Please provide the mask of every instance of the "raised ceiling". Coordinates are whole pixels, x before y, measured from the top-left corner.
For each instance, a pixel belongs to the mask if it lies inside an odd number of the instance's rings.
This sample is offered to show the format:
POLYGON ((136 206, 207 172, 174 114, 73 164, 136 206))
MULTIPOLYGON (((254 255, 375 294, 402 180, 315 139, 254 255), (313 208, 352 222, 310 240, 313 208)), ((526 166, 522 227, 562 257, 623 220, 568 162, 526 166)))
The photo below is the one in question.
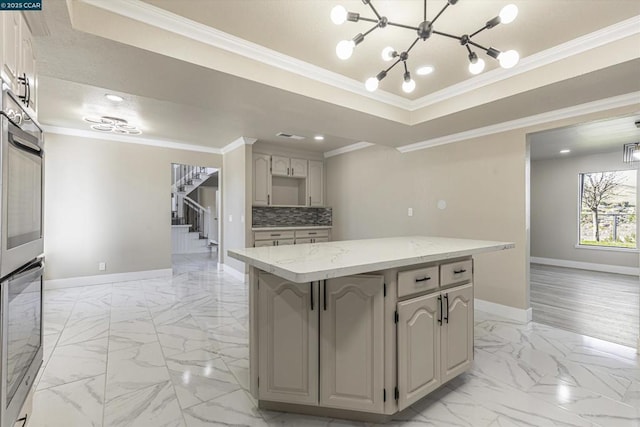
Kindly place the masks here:
MULTIPOLYGON (((140 138, 175 141, 218 150, 243 135, 301 150, 326 152, 362 141, 398 147, 640 90, 640 43, 640 1, 517 1, 521 14, 514 24, 499 26, 487 33, 491 46, 519 49, 525 56, 517 70, 493 70, 475 78, 440 70, 424 79, 432 79, 428 96, 413 100, 380 90, 373 98, 352 75, 379 58, 378 46, 372 57, 357 52, 349 63, 340 61, 334 56, 335 37, 350 24, 335 28, 327 14, 337 2, 296 0, 251 1, 73 0, 53 0, 46 3, 44 13, 52 35, 35 39, 40 73, 40 120, 46 125, 87 130, 81 116, 89 114, 120 115, 141 125, 144 133, 140 138), (525 35, 509 36, 504 40, 523 44, 503 46, 493 36, 520 26, 525 35), (307 136, 303 142, 282 141, 274 135, 281 131, 307 136), (239 37, 240 49, 252 48, 234 55, 224 43, 225 38, 239 37), (115 105, 103 99, 106 92, 114 92, 126 98, 122 105, 115 105), (570 41, 589 33, 589 44, 570 41), (317 133, 326 136, 321 144, 310 138, 317 133), (601 29, 617 21, 613 28, 610 33, 601 29), (553 46, 568 42, 561 50, 553 46), (299 67, 309 62, 311 68, 299 67), (310 30, 300 33, 301 26, 310 30)), ((488 8, 487 15, 470 8, 464 19, 474 20, 480 15, 480 25, 508 1, 475 1, 461 1, 446 14, 458 17, 467 3, 488 8)), ((454 68, 459 53, 464 62, 465 53, 447 49, 438 62, 454 68)), ((420 2, 406 0, 387 13, 406 13, 420 2)), ((360 0, 342 3, 355 11, 364 7, 360 0)), ((429 10, 438 9, 436 0, 429 0, 429 10)), ((389 75, 384 84, 391 83, 395 76, 389 75)), ((376 44, 367 40, 359 47, 376 44)))
MULTIPOLYGON (((340 60, 335 53, 336 43, 370 29, 374 24, 362 21, 357 23, 347 22, 337 27, 330 19, 330 10, 339 3, 364 17, 376 18, 370 9, 360 0, 332 0, 318 1, 300 0, 254 1, 220 0, 206 2, 201 0, 143 0, 144 2, 183 17, 361 82, 390 66, 380 56, 383 47, 391 46, 400 52, 407 48, 416 38, 415 31, 388 26, 374 31, 357 47, 349 60, 340 60)), ((500 50, 517 49, 523 58, 640 14, 640 2, 636 0, 617 1, 614 8, 609 0, 575 1, 541 0, 463 0, 447 9, 436 22, 435 29, 455 35, 472 34, 497 14, 505 4, 514 3, 519 7, 520 14, 513 23, 499 25, 476 36, 473 40, 487 47, 492 46, 500 50)), ((406 94, 401 89, 403 71, 398 65, 381 84, 380 89, 411 99, 416 99, 469 79, 467 52, 456 40, 434 35, 429 39, 421 42, 412 50, 408 63, 412 72, 421 65, 433 65, 436 71, 428 76, 420 77, 414 74, 417 85, 414 93, 406 94)), ((372 0, 380 14, 395 22, 416 26, 423 20, 423 0, 372 0)), ((427 17, 430 21, 446 5, 446 0, 427 0, 427 17)), ((478 51, 478 56, 486 59, 487 71, 499 67, 497 62, 478 51)))

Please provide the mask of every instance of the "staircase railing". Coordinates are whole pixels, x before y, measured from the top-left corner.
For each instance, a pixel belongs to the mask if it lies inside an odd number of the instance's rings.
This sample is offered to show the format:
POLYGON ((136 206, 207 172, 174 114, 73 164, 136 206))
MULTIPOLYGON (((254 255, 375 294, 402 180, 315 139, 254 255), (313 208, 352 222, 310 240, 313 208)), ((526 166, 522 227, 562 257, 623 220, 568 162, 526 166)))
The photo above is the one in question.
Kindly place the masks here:
POLYGON ((197 179, 203 179, 207 174, 207 167, 203 167, 179 164, 174 168, 174 172, 172 188, 172 192, 186 192, 186 186, 193 185, 193 181, 197 179))
POLYGON ((191 231, 199 232, 201 238, 209 238, 210 230, 210 219, 211 213, 210 209, 204 207, 186 195, 183 199, 184 201, 184 220, 183 224, 191 224, 191 231))

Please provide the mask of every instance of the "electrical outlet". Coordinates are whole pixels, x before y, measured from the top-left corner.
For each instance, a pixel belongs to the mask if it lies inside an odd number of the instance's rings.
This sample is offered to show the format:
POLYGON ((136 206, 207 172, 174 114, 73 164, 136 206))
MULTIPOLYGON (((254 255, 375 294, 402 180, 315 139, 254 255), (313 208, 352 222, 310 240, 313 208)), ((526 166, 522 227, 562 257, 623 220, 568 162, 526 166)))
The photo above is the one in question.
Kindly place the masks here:
POLYGON ((413 208, 408 208, 408 216, 411 217, 413 216, 413 208))
POLYGON ((101 271, 105 271, 106 269, 106 262, 100 262, 98 265, 98 270, 101 271))

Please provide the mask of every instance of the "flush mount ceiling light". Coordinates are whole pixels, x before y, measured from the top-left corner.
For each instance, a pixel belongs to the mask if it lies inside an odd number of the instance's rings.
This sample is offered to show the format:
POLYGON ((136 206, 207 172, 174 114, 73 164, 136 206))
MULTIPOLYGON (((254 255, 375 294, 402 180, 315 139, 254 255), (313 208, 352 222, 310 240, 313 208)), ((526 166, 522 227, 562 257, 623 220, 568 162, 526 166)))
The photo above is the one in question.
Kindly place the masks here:
MULTIPOLYGON (((473 51, 472 47, 483 51, 490 57, 499 61, 501 68, 511 68, 519 62, 519 54, 514 50, 502 52, 492 47, 486 48, 471 39, 483 31, 494 27, 501 23, 507 24, 513 21, 518 13, 518 8, 512 4, 503 7, 499 15, 486 22, 485 26, 470 34, 464 34, 459 36, 435 30, 433 25, 448 7, 456 4, 459 0, 447 0, 446 4, 431 21, 427 21, 427 0, 424 0, 423 21, 417 26, 408 25, 392 22, 385 16, 381 16, 372 4, 372 0, 362 0, 362 2, 370 7, 376 18, 363 18, 359 13, 349 12, 342 6, 335 6, 331 12, 331 19, 336 25, 340 25, 347 21, 354 22, 362 21, 375 23, 375 25, 364 33, 358 33, 353 39, 340 41, 336 47, 336 53, 339 58, 345 60, 352 56, 354 48, 376 29, 391 26, 412 30, 417 33, 417 37, 405 51, 399 52, 392 47, 388 46, 383 49, 381 55, 384 61, 395 61, 391 66, 365 81, 366 90, 375 91, 378 87, 380 81, 385 78, 388 72, 401 62, 404 66, 403 82, 402 87, 405 92, 409 93, 413 91, 416 85, 407 67, 410 52, 420 40, 426 41, 433 34, 457 40, 467 51, 469 62, 469 73, 478 74, 484 70, 486 62, 473 51)), ((421 68, 416 73, 420 75, 429 74, 433 69, 427 72, 421 68)))
POLYGON ((119 118, 107 116, 100 117, 84 117, 83 120, 91 124, 91 129, 102 132, 109 132, 124 135, 139 135, 143 132, 135 126, 129 124, 126 120, 119 118))
POLYGON ((630 143, 624 144, 623 149, 623 161, 626 163, 636 163, 640 161, 640 141, 635 143, 630 143))
POLYGON ((120 96, 112 94, 105 94, 105 97, 109 100, 115 102, 121 102, 125 99, 120 96))

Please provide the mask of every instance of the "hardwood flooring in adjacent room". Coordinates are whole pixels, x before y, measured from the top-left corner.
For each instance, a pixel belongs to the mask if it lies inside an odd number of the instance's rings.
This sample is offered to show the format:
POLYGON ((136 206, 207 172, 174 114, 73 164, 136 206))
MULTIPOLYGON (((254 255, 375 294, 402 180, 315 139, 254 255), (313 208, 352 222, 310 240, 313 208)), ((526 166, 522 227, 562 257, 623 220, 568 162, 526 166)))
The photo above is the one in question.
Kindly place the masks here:
POLYGON ((531 284, 530 295, 533 312, 533 321, 635 348, 639 336, 640 290, 640 282, 638 276, 632 276, 542 265, 531 263, 531 284))

